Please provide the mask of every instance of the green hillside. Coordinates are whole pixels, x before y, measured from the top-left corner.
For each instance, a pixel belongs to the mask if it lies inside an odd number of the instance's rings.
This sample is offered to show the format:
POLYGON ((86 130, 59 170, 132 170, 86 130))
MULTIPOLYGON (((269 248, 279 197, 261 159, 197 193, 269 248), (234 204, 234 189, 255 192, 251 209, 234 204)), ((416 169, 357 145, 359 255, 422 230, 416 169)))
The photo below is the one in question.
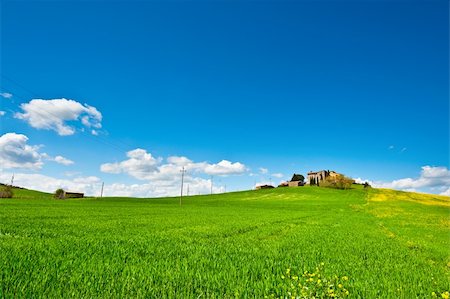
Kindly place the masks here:
POLYGON ((24 190, 15 190, 16 199, 0 199, 0 297, 105 298, 143 297, 150 298, 241 298, 287 297, 310 298, 315 294, 320 298, 338 297, 359 298, 444 298, 450 289, 450 197, 445 197, 376 189, 335 190, 316 187, 300 187, 253 191, 184 198, 183 206, 179 207, 179 198, 148 199, 118 198, 55 200, 48 194, 24 190))

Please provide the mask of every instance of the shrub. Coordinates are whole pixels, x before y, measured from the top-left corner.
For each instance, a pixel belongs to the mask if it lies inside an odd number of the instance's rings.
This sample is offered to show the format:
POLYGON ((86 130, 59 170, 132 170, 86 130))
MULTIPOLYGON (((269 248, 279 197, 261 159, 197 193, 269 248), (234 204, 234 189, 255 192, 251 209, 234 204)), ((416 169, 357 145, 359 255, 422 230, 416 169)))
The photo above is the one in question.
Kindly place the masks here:
POLYGON ((338 174, 338 175, 333 176, 329 176, 324 180, 320 182, 320 186, 323 187, 339 189, 350 189, 354 181, 350 178, 346 177, 343 175, 338 174))
POLYGON ((59 188, 61 189, 57 189, 54 194, 54 198, 59 199, 64 199, 64 193, 65 193, 63 189, 59 188))
POLYGON ((303 175, 299 174, 294 174, 291 180, 292 181, 299 181, 304 182, 305 179, 303 175))
POLYGON ((12 188, 11 186, 1 186, 0 189, 0 198, 11 198, 13 197, 13 193, 12 188))

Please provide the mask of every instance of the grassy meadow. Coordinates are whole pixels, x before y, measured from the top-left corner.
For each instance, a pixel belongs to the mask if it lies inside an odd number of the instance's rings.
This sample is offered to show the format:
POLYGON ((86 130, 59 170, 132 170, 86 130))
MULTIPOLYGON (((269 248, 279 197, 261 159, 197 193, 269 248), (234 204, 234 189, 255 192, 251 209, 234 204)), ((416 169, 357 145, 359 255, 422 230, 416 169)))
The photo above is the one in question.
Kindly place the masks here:
POLYGON ((377 189, 365 189, 338 190, 315 187, 300 187, 240 192, 214 195, 185 197, 181 208, 178 198, 146 199, 118 198, 54 200, 48 194, 25 190, 15 190, 16 198, 0 200, 0 298, 143 298, 262 298, 266 297, 301 298, 443 298, 450 289, 450 198, 446 197, 377 189))

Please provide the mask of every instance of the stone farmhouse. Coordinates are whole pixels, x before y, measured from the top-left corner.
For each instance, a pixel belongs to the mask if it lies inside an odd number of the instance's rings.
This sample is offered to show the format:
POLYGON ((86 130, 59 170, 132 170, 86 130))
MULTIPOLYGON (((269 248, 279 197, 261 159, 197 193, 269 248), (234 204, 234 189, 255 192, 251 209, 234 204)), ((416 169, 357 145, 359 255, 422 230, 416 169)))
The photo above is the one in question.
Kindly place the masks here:
POLYGON ((312 171, 308 172, 307 177, 307 183, 310 185, 317 185, 326 178, 330 176, 330 177, 334 177, 340 174, 336 172, 328 170, 322 170, 320 171, 314 172, 312 171))

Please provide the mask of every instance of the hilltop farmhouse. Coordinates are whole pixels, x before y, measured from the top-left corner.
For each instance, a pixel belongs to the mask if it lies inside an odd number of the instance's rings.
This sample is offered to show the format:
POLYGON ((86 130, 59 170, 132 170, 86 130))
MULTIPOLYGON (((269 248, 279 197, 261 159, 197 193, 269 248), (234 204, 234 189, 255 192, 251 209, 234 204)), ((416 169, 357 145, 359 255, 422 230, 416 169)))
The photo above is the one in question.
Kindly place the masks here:
POLYGON ((307 177, 307 183, 310 185, 319 185, 320 182, 324 180, 328 177, 334 177, 340 175, 337 172, 328 170, 322 170, 320 171, 314 172, 312 171, 308 172, 307 177))

